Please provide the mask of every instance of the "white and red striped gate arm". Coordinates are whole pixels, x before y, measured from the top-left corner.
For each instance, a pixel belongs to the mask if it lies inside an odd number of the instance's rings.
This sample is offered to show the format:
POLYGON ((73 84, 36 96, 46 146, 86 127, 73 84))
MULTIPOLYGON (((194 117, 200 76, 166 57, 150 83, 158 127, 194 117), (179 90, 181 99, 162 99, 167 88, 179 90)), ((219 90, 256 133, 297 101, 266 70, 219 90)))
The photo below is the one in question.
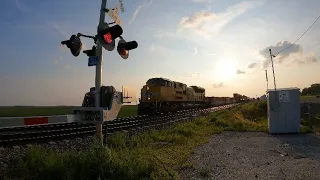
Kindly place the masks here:
POLYGON ((65 123, 69 123, 74 122, 74 116, 72 115, 60 115, 56 116, 41 116, 23 117, 0 117, 0 128, 10 127, 25 126, 35 125, 48 124, 65 123))

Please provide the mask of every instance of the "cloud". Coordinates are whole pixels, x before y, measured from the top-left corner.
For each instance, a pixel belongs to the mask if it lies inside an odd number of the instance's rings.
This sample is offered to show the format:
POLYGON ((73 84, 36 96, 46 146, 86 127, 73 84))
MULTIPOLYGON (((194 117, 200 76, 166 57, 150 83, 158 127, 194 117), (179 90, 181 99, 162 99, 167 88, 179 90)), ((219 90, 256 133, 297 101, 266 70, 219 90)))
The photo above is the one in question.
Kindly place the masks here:
POLYGON ((277 57, 277 61, 280 63, 291 54, 296 53, 302 53, 302 47, 298 44, 293 44, 287 41, 282 41, 284 42, 279 42, 275 45, 270 46, 265 48, 261 50, 260 49, 260 53, 266 60, 266 61, 270 63, 270 54, 269 49, 273 50, 272 51, 272 54, 276 54, 277 53, 285 48, 289 47, 290 46, 287 50, 280 53, 277 57))
POLYGON ((197 48, 195 46, 194 50, 194 54, 195 56, 198 52, 197 48))
POLYGON ((301 54, 291 55, 289 56, 293 59, 293 63, 302 64, 314 63, 318 62, 318 58, 317 60, 315 53, 311 52, 312 53, 305 53, 301 54))
POLYGON ((159 29, 154 32, 153 30, 153 35, 154 37, 159 39, 164 38, 171 38, 176 37, 176 33, 166 32, 168 31, 160 30, 159 29))
POLYGON ((64 66, 64 68, 67 72, 71 73, 75 73, 73 74, 77 73, 77 69, 74 67, 68 64, 64 66))
POLYGON ((141 9, 142 8, 148 5, 152 4, 152 0, 151 0, 147 2, 146 2, 141 5, 138 6, 135 10, 131 17, 130 21, 127 23, 130 24, 135 20, 141 9))
POLYGON ((209 0, 192 0, 192 2, 197 3, 211 3, 213 1, 209 0))
POLYGON ((214 84, 213 83, 213 88, 221 88, 226 86, 221 82, 222 83, 214 84))
POLYGON ((245 74, 245 71, 241 70, 237 70, 236 73, 237 74, 245 74))
POLYGON ((1 79, 6 80, 10 78, 7 76, 1 76, 0 80, 1 79))
POLYGON ((255 63, 252 63, 248 65, 249 70, 250 69, 254 68, 259 64, 255 63))
POLYGON ((178 32, 180 32, 184 30, 188 30, 196 34, 197 35, 205 37, 209 37, 213 36, 213 34, 219 33, 223 28, 223 27, 229 23, 234 19, 240 15, 243 14, 248 11, 263 4, 263 2, 261 1, 244 1, 237 4, 228 7, 224 12, 216 13, 209 11, 207 11, 203 10, 195 13, 189 16, 182 17, 178 25, 178 32))
POLYGON ((30 12, 31 11, 30 7, 25 4, 20 1, 22 0, 16 0, 15 3, 16 6, 20 11, 25 12, 30 12))
POLYGON ((169 51, 170 50, 166 47, 156 44, 152 43, 151 45, 147 45, 149 46, 148 48, 148 52, 150 55, 154 55, 156 53, 163 54, 169 51))
POLYGON ((317 60, 314 54, 312 53, 307 54, 303 52, 303 48, 298 44, 294 44, 287 41, 281 41, 274 45, 263 48, 265 49, 260 50, 260 54, 263 58, 262 65, 263 68, 267 68, 270 64, 271 62, 269 49, 271 49, 273 55, 277 55, 273 59, 274 63, 276 63, 280 64, 284 61, 292 60, 294 62, 301 63, 309 63, 316 62, 317 60), (285 51, 279 52, 284 49, 287 48, 285 51), (278 54, 276 53, 281 52, 278 54))
POLYGON ((215 56, 217 54, 215 53, 209 53, 206 55, 211 56, 215 56))
POLYGON ((20 0, 16 0, 15 3, 16 7, 22 12, 27 13, 34 13, 35 17, 40 18, 48 25, 55 29, 58 33, 66 38, 68 38, 68 34, 57 24, 48 20, 42 13, 36 11, 24 3, 20 0))
POLYGON ((58 65, 63 59, 63 57, 61 56, 57 59, 55 59, 53 60, 55 65, 58 65))
POLYGON ((200 73, 198 72, 194 73, 189 73, 188 76, 191 77, 196 77, 200 76, 200 73))
POLYGON ((148 53, 153 53, 155 50, 155 45, 154 44, 150 44, 152 45, 150 46, 148 51, 150 52, 148 53))
POLYGON ((69 65, 65 65, 64 68, 66 69, 70 69, 72 67, 69 65))
POLYGON ((217 18, 217 15, 214 13, 206 11, 199 11, 201 12, 197 12, 192 15, 188 17, 189 16, 183 17, 180 21, 179 25, 181 28, 188 29, 196 29, 200 27, 202 23, 206 22, 207 21, 212 19, 217 18))

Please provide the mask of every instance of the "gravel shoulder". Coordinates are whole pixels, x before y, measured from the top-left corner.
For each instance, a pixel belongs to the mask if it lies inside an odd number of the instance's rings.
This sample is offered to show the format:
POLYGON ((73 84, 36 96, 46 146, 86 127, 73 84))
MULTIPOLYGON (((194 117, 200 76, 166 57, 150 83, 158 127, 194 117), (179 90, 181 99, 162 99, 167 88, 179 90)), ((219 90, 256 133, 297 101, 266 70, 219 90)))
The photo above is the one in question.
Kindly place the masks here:
POLYGON ((320 136, 313 134, 287 135, 270 135, 266 133, 258 132, 224 132, 210 138, 209 142, 198 147, 196 149, 189 159, 193 166, 184 169, 180 171, 180 175, 181 179, 217 179, 221 180, 226 179, 238 180, 261 179, 288 179, 293 180, 297 179, 320 180, 320 136))

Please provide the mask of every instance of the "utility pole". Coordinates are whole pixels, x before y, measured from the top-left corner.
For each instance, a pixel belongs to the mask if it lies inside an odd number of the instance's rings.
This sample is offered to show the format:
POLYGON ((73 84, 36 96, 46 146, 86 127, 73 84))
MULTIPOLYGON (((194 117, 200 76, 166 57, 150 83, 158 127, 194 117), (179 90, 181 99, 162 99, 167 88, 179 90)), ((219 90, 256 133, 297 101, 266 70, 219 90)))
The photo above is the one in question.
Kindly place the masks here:
MULTIPOLYGON (((95 105, 98 109, 100 106, 100 91, 102 84, 102 67, 103 55, 102 46, 99 40, 97 43, 97 48, 98 62, 96 66, 95 86, 95 105)), ((100 11, 100 16, 99 23, 97 28, 97 32, 99 32, 100 27, 104 24, 105 20, 105 13, 104 9, 106 8, 107 0, 102 0, 100 11)), ((97 137, 101 143, 103 143, 102 128, 102 122, 100 123, 96 123, 96 133, 97 137)))
POLYGON ((276 56, 272 55, 271 49, 269 49, 270 55, 272 66, 273 75, 274 81, 274 88, 276 92, 276 82, 274 69, 273 58, 274 57, 276 56))
POLYGON ((268 91, 268 74, 266 69, 265 71, 266 79, 266 83, 267 87, 266 90, 266 94, 268 91))
MULTIPOLYGON (((110 101, 117 106, 110 106, 105 104, 101 104, 100 100, 105 97, 100 97, 102 93, 100 93, 102 86, 102 70, 103 52, 103 48, 109 51, 113 51, 115 47, 115 39, 120 38, 119 43, 118 41, 117 51, 121 58, 126 59, 129 57, 129 51, 137 48, 139 44, 135 41, 131 41, 127 42, 122 36, 123 30, 120 25, 121 21, 118 16, 118 12, 116 7, 112 9, 107 9, 107 0, 102 0, 100 11, 100 15, 99 22, 97 29, 97 35, 92 36, 79 33, 76 35, 72 35, 69 40, 65 40, 60 43, 66 45, 70 50, 73 56, 77 57, 80 53, 82 48, 82 43, 80 37, 84 37, 93 39, 95 44, 91 50, 86 50, 82 52, 88 55, 88 67, 96 66, 95 85, 94 95, 95 103, 87 107, 80 108, 74 110, 74 114, 77 115, 76 121, 88 123, 94 123, 96 127, 96 133, 97 137, 103 145, 103 137, 102 126, 103 122, 115 118, 121 107, 117 104, 123 104, 123 99, 131 98, 123 96, 123 91, 120 96, 121 98, 121 103, 117 102, 117 103, 112 100, 110 101), (110 18, 114 20, 114 22, 108 23, 105 22, 105 13, 109 13, 110 18), (118 24, 110 27, 111 24, 118 24)), ((115 87, 111 86, 112 92, 105 91, 104 94, 108 93, 112 93, 113 99, 119 98, 119 92, 113 92, 114 88, 115 87)))
POLYGON ((275 92, 274 101, 275 103, 272 105, 271 106, 272 111, 278 111, 280 106, 279 102, 278 95, 276 87, 276 82, 274 69, 273 58, 274 57, 276 56, 272 55, 271 49, 269 49, 270 55, 272 66, 273 75, 274 83, 274 88, 275 92))

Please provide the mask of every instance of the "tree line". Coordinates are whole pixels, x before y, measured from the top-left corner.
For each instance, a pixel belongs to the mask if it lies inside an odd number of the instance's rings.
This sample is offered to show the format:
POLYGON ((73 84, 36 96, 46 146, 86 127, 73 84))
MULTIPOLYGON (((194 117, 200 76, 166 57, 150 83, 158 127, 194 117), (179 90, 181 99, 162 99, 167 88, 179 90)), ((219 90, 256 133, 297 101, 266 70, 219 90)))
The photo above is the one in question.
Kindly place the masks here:
POLYGON ((301 91, 301 95, 320 95, 320 84, 313 84, 309 87, 303 88, 302 93, 301 91))

